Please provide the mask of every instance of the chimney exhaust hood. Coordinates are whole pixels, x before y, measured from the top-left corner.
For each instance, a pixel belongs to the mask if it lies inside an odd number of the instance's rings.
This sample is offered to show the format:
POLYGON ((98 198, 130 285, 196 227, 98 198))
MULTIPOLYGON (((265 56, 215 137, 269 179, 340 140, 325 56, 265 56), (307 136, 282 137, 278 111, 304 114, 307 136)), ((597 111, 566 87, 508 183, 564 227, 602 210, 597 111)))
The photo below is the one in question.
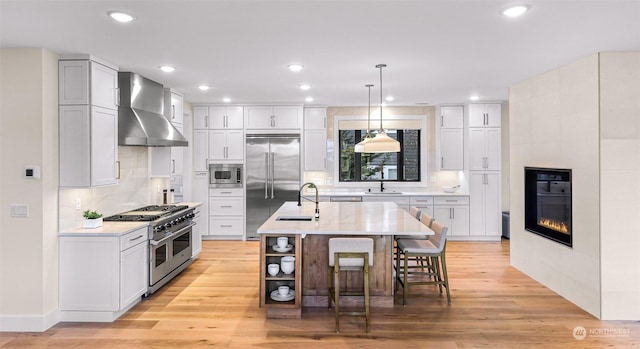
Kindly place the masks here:
POLYGON ((188 142, 185 138, 169 121, 163 114, 164 104, 164 92, 163 85, 137 74, 129 72, 118 72, 118 79, 120 94, 120 105, 118 109, 118 144, 132 146, 156 146, 160 147, 175 146, 187 146, 188 142))

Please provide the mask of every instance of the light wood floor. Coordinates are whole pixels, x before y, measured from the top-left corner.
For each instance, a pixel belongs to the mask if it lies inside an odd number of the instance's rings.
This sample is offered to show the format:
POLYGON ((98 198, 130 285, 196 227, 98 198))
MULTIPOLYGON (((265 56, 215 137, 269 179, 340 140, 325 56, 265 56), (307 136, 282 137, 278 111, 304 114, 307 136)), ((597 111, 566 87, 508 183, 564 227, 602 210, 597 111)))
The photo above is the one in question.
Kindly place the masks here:
POLYGON ((392 309, 372 309, 372 333, 365 333, 363 317, 342 317, 340 335, 334 332, 333 313, 324 308, 305 309, 302 320, 265 319, 265 310, 258 307, 258 242, 225 242, 205 241, 203 252, 195 263, 177 278, 113 323, 61 323, 43 333, 0 333, 0 348, 276 348, 280 349, 315 348, 619 348, 640 347, 640 322, 610 322, 600 321, 525 275, 509 266, 509 245, 507 241, 499 243, 448 242, 448 261, 452 298, 451 306, 432 286, 414 287, 407 306, 397 305, 392 309), (588 336, 582 340, 575 339, 572 331, 577 326, 585 327, 588 336))

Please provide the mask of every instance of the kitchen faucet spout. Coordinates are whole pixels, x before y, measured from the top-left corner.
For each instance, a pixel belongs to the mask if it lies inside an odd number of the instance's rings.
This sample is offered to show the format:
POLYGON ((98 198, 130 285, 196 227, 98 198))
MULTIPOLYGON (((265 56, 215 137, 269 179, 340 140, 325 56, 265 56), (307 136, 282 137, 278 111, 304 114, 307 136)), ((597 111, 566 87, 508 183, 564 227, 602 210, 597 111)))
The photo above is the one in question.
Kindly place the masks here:
MULTIPOLYGON (((314 183, 308 182, 302 185, 299 190, 298 197, 298 206, 301 206, 301 200, 302 196, 301 193, 303 189, 307 186, 311 188, 315 189, 315 220, 318 221, 320 216, 319 211, 319 195, 317 186, 314 183)), ((307 200, 309 199, 304 198, 307 200)))

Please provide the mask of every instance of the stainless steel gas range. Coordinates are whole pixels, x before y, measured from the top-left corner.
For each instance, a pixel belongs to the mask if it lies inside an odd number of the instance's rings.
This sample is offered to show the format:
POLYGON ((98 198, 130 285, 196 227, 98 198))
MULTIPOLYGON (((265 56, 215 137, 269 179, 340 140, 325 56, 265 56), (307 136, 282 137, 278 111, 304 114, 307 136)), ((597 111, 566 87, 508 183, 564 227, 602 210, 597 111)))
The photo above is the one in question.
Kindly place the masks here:
POLYGON ((186 268, 192 263, 192 226, 196 224, 193 220, 195 209, 185 205, 152 205, 104 218, 104 221, 150 221, 149 232, 149 286, 147 294, 151 294, 161 287, 186 268))

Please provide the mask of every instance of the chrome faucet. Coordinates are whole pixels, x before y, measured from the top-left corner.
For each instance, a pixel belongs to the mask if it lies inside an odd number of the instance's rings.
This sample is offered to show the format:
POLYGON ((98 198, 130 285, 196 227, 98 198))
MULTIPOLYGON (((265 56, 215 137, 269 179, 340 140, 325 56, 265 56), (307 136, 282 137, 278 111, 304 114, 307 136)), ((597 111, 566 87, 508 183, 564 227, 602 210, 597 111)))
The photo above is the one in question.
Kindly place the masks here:
MULTIPOLYGON (((315 189, 315 220, 318 221, 320 216, 319 211, 319 197, 318 190, 317 186, 313 183, 309 182, 303 184, 300 188, 298 195, 298 206, 301 206, 301 200, 302 196, 301 193, 305 186, 315 189)), ((307 200, 309 199, 304 198, 307 200)))

